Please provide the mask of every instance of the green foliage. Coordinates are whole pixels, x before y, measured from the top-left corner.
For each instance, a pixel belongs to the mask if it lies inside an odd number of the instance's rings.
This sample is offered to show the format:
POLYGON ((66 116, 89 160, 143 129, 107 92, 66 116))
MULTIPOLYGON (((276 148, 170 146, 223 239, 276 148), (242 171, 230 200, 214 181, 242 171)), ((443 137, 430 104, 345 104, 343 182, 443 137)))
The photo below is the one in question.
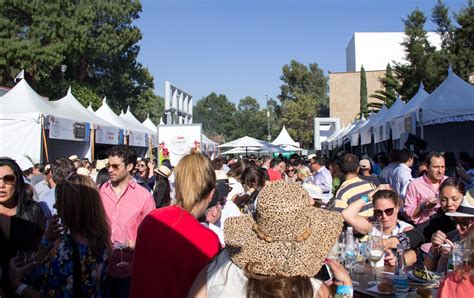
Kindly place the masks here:
POLYGON ((367 114, 368 114, 368 97, 367 92, 368 94, 367 87, 367 79, 365 70, 363 66, 361 66, 360 77, 360 118, 361 118, 367 114))
POLYGON ((102 105, 102 101, 100 97, 90 88, 79 83, 75 82, 74 81, 71 85, 72 93, 73 95, 83 106, 88 107, 90 103, 92 107, 95 111, 96 110, 102 105))
POLYGON ((384 90, 376 90, 375 93, 370 95, 370 97, 380 100, 382 102, 374 102, 368 103, 368 108, 372 108, 376 110, 381 109, 383 105, 386 105, 389 109, 396 100, 397 91, 400 87, 398 81, 394 78, 391 66, 387 64, 385 76, 380 79, 381 82, 384 87, 384 90))
POLYGON ((396 64, 395 69, 395 77, 400 81, 400 85, 397 90, 404 100, 408 100, 414 96, 418 90, 419 83, 423 82, 426 90, 430 92, 437 88, 442 81, 446 78, 448 65, 452 65, 454 72, 467 81, 470 75, 474 74, 474 8, 471 1, 468 2, 468 6, 460 11, 454 16, 459 26, 454 26, 452 21, 449 16, 449 10, 442 1, 438 1, 432 11, 431 19, 437 28, 436 30, 441 38, 441 49, 437 50, 428 43, 424 26, 426 18, 422 12, 418 9, 412 12, 404 22, 407 37, 403 44, 406 52, 407 64, 396 64))
POLYGON ((282 103, 288 100, 297 100, 297 94, 301 94, 308 95, 321 100, 327 97, 328 87, 328 79, 324 74, 323 70, 319 68, 316 63, 312 63, 307 66, 296 61, 292 60, 289 65, 284 65, 282 69, 283 74, 280 78, 284 84, 280 86, 281 93, 278 97, 282 103))
POLYGON ((474 74, 474 6, 470 0, 468 6, 460 11, 456 16, 456 20, 459 25, 454 32, 454 39, 452 47, 452 52, 454 56, 453 61, 454 59, 453 65, 454 71, 467 81, 470 75, 474 74))
MULTIPOLYGON (((21 69, 25 69, 25 76, 28 81, 39 93, 54 99, 64 96, 66 82, 74 82, 79 88, 83 87, 100 97, 107 96, 110 106, 116 113, 124 109, 129 105, 140 114, 140 118, 147 114, 141 108, 147 105, 140 101, 153 99, 153 78, 147 69, 137 61, 139 50, 138 42, 142 37, 140 30, 133 24, 141 11, 141 3, 135 0, 112 1, 74 0, 54 1, 32 0, 1 0, 0 8, 0 83, 9 86, 13 85, 13 78, 21 69), (63 83, 63 75, 60 70, 62 64, 67 66, 63 83)), ((158 110, 149 112, 159 118, 158 110)))
POLYGON ((257 100, 253 98, 248 96, 240 100, 238 105, 238 109, 233 116, 235 124, 233 133, 232 134, 232 139, 234 139, 245 136, 245 135, 266 141, 267 129, 267 117, 266 110, 261 110, 257 100))
POLYGON ((218 95, 214 92, 209 95, 200 99, 196 104, 193 110, 193 122, 198 123, 202 123, 202 127, 204 134, 210 137, 217 136, 223 136, 228 142, 233 135, 234 125, 234 120, 233 116, 236 111, 235 105, 227 99, 226 95, 218 95))
POLYGON ((297 101, 285 101, 282 106, 282 121, 286 126, 288 132, 295 140, 300 142, 302 148, 309 148, 309 145, 313 143, 314 123, 314 118, 318 110, 318 102, 314 97, 307 95, 302 95, 296 94, 298 99, 297 101))

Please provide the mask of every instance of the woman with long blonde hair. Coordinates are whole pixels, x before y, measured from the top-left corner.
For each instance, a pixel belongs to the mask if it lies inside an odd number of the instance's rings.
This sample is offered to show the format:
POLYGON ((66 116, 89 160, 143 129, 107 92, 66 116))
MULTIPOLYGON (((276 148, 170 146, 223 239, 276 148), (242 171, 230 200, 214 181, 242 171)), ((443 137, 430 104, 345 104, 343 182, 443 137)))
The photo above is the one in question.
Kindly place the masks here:
POLYGON ((56 200, 55 207, 58 211, 58 215, 53 216, 41 244, 36 261, 39 265, 33 270, 28 284, 22 282, 22 278, 27 269, 34 267, 35 262, 27 264, 17 257, 12 259, 10 265, 13 272, 10 276, 10 282, 20 296, 30 297, 47 296, 101 297, 101 286, 105 276, 108 255, 111 251, 110 236, 110 229, 96 184, 88 177, 72 173, 56 186, 56 200))
POLYGON ((205 213, 212 198, 216 184, 216 177, 210 161, 200 153, 194 152, 183 157, 175 168, 176 205, 157 209, 149 213, 142 222, 138 231, 132 276, 130 297, 185 297, 198 273, 218 252, 220 248, 220 243, 216 234, 206 227, 200 224, 197 219, 205 213))

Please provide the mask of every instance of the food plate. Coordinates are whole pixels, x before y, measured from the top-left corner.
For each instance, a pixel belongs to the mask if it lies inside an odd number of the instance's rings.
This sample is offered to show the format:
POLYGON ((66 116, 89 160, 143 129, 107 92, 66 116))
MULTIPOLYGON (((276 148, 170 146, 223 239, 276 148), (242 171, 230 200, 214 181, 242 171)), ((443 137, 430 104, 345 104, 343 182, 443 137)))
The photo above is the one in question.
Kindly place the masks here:
POLYGON ((394 291, 386 292, 382 292, 378 290, 378 286, 376 285, 372 287, 367 289, 367 291, 373 292, 376 293, 383 295, 391 295, 395 293, 394 291))
MULTIPOLYGON (((419 277, 415 275, 414 270, 411 270, 407 272, 408 277, 412 280, 421 283, 435 283, 439 281, 441 277, 440 276, 438 273, 434 272, 428 271, 430 275, 436 276, 434 280, 431 280, 419 277)), ((415 270, 417 270, 416 268, 415 270)))

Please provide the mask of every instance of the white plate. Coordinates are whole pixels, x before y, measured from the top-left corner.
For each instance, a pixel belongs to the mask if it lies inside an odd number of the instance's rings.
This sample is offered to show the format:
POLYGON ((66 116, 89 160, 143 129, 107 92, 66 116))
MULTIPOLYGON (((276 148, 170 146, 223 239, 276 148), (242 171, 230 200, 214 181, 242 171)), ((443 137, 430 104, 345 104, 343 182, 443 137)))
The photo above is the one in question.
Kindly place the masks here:
MULTIPOLYGON (((419 278, 414 275, 412 271, 414 270, 411 270, 407 272, 408 277, 413 280, 417 282, 424 283, 434 283, 437 281, 431 281, 419 278)), ((430 271, 430 273, 434 275, 439 276, 439 274, 430 271)))

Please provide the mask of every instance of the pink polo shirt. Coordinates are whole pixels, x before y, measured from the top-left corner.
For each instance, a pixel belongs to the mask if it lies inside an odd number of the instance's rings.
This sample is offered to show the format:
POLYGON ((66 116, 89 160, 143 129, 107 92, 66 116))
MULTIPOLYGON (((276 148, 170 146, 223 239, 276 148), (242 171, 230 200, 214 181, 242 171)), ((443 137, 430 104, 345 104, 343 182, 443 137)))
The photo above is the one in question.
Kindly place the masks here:
MULTIPOLYGON (((102 200, 111 228, 111 243, 118 242, 124 243, 128 240, 136 241, 138 227, 144 218, 148 213, 156 208, 154 200, 149 191, 135 182, 132 178, 120 198, 115 193, 109 180, 100 188, 100 193, 102 200)), ((111 276, 118 278, 122 278, 131 276, 133 261, 133 256, 134 252, 122 251, 122 260, 129 263, 127 266, 119 267, 115 265, 121 261, 120 250, 114 250, 108 261, 108 266, 107 273, 111 276)))
MULTIPOLYGON (((421 213, 419 217, 415 218, 413 216, 415 209, 423 203, 430 197, 434 197, 438 198, 439 192, 438 187, 433 186, 426 174, 421 177, 414 179, 408 186, 405 197, 405 205, 404 210, 409 219, 416 224, 422 223, 428 220, 430 216, 435 214, 440 206, 439 201, 435 207, 431 209, 426 209, 421 213)), ((449 177, 444 176, 441 182, 438 186, 449 177)))

